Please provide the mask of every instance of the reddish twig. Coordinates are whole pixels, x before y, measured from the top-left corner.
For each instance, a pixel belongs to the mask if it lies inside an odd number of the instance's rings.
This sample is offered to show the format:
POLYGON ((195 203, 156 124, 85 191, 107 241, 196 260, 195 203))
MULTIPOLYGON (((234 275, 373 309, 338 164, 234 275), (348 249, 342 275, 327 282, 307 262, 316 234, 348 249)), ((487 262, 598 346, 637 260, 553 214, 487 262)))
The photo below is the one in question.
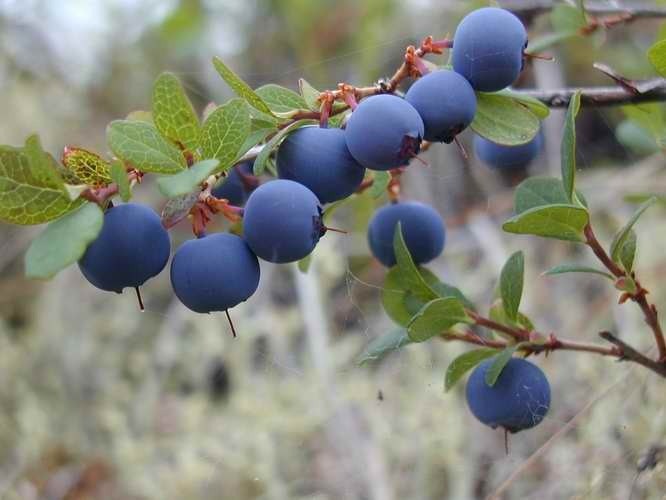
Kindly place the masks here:
POLYGON ((643 313, 646 322, 653 332, 658 351, 658 362, 662 364, 666 365, 666 341, 663 331, 659 322, 657 310, 655 305, 648 302, 646 296, 648 292, 633 275, 628 277, 625 271, 618 266, 611 258, 596 238, 591 226, 588 224, 584 230, 587 245, 589 246, 597 257, 611 273, 619 279, 630 278, 635 282, 635 291, 629 292, 625 292, 620 299, 620 303, 630 299, 639 305, 643 313))

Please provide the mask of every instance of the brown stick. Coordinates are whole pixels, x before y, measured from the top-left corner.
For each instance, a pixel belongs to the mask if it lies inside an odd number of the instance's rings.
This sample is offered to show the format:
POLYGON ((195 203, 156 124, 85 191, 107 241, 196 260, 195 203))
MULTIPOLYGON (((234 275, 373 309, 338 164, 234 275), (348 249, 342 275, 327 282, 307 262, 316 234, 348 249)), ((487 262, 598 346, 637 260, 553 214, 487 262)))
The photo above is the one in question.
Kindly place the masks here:
POLYGON ((666 379, 666 363, 662 363, 654 361, 636 350, 634 348, 607 331, 605 331, 598 334, 604 339, 618 347, 622 353, 622 359, 631 361, 641 365, 653 371, 666 379))
MULTIPOLYGON (((661 8, 646 4, 640 5, 613 5, 608 2, 597 2, 585 1, 585 12, 594 15, 602 15, 625 14, 629 15, 633 18, 661 18, 666 17, 666 8, 661 8)), ((499 4, 504 8, 523 15, 534 15, 549 11, 558 3, 553 0, 502 0, 499 4)))

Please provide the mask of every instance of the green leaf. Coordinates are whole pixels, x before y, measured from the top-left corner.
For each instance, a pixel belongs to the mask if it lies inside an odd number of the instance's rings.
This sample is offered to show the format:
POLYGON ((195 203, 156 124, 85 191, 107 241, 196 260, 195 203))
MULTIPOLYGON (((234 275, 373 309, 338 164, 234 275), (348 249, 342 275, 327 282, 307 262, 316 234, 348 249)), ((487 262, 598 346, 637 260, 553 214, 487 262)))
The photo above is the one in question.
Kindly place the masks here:
POLYGON ((214 158, 218 160, 221 171, 226 170, 235 163, 250 133, 251 127, 251 119, 247 103, 243 99, 235 98, 214 110, 203 124, 201 131, 200 142, 204 158, 214 158))
POLYGON ((542 120, 549 116, 550 110, 547 106, 537 99, 531 96, 522 94, 508 89, 504 89, 493 94, 508 97, 522 105, 525 106, 541 120, 542 120))
POLYGON ((620 256, 623 247, 629 236, 630 232, 642 214, 649 208, 656 203, 657 199, 656 197, 652 197, 641 205, 623 227, 616 234, 612 242, 610 250, 611 258, 616 262, 621 263, 620 256))
POLYGON ((117 120, 110 123, 107 129, 107 141, 110 148, 117 157, 129 163, 135 168, 143 172, 167 174, 177 173, 187 168, 187 164, 181 151, 175 146, 166 141, 152 124, 140 121, 117 120))
POLYGON ((298 94, 291 90, 281 86, 273 84, 267 84, 255 90, 256 94, 265 102, 272 112, 279 113, 283 113, 295 110, 307 109, 308 107, 304 99, 298 94))
POLYGON ((666 40, 661 40, 656 43, 649 48, 647 54, 648 58, 650 62, 657 72, 662 76, 666 76, 666 40))
POLYGON ((319 111, 321 105, 318 100, 320 92, 316 89, 308 82, 304 79, 302 77, 299 81, 299 89, 302 97, 308 108, 313 111, 319 111))
POLYGON ((517 234, 527 234, 575 242, 585 242, 584 229, 589 222, 589 215, 586 209, 581 207, 563 204, 554 204, 533 208, 523 212, 510 219, 503 224, 504 231, 517 234))
POLYGON ((637 241, 637 237, 635 232, 632 229, 628 234, 625 241, 620 250, 619 255, 619 261, 628 274, 632 272, 636 253, 637 241))
POLYGON ((561 147, 561 160, 562 180, 564 187, 565 193, 569 202, 573 203, 576 201, 574 196, 575 184, 576 162, 576 139, 575 120, 580 108, 580 103, 581 91, 576 91, 571 99, 566 116, 561 147))
MULTIPOLYGON (((428 300, 419 300, 405 284, 401 275, 402 272, 398 266, 394 266, 387 272, 382 290, 382 304, 385 311, 390 318, 401 326, 407 326, 411 319, 425 304, 428 300)), ((426 284, 435 289, 439 279, 431 272, 425 268, 419 267, 418 270, 426 284)))
POLYGON ((484 360, 497 354, 498 353, 497 349, 487 348, 482 348, 470 351, 463 354, 454 359, 449 365, 446 371, 445 378, 445 391, 449 391, 468 371, 472 369, 484 360))
POLYGON ((277 132, 277 128, 273 127, 269 128, 265 128, 253 130, 249 134, 237 154, 237 158, 239 158, 246 154, 249 150, 261 143, 265 141, 270 135, 277 132))
POLYGON ((411 341, 416 342, 423 342, 450 329, 457 324, 470 321, 460 300, 452 297, 446 298, 438 298, 431 301, 424 305, 420 311, 412 318, 407 326, 408 334, 411 341))
POLYGON ((538 132, 540 124, 538 117, 529 109, 512 98, 504 95, 477 92, 477 111, 471 127, 476 133, 498 144, 512 146, 524 144, 533 139, 538 132))
POLYGON ((549 177, 530 177, 519 184, 515 191, 514 200, 514 210, 516 214, 520 214, 532 208, 555 204, 567 204, 568 200, 561 180, 549 177))
POLYGON ((414 296, 423 301, 429 301, 437 298, 437 294, 427 283, 419 271, 412 258, 408 250, 402 233, 401 222, 398 222, 395 230, 393 244, 397 265, 400 270, 400 276, 405 287, 412 292, 414 296))
POLYGON ((587 266, 575 264, 562 264, 557 266, 556 266, 543 273, 544 276, 551 276, 563 274, 568 273, 588 273, 597 274, 605 277, 613 281, 616 279, 610 274, 604 271, 594 268, 587 266))
MULTIPOLYGON (((533 323, 527 316, 520 312, 517 313, 516 320, 511 320, 506 314, 502 300, 498 298, 490 309, 489 314, 490 319, 504 325, 516 328, 520 328, 529 332, 531 332, 535 330, 533 323)), ((502 337, 513 342, 514 338, 499 330, 492 330, 502 337)))
POLYGON ((110 163, 94 153, 81 148, 70 147, 66 147, 62 158, 64 167, 76 177, 78 181, 93 187, 100 187, 108 185, 112 182, 110 175, 110 163))
POLYGON ((518 251, 511 255, 502 269, 500 277, 500 292, 505 313, 509 319, 516 322, 522 296, 524 279, 524 255, 522 251, 518 251))
POLYGON ((384 335, 378 337, 372 340, 358 359, 358 364, 363 364, 369 361, 375 361, 380 359, 391 352, 411 343, 410 339, 408 338, 406 330, 402 329, 396 329, 384 335))
POLYGON ((493 387, 501 374, 504 368, 509 361, 520 344, 517 344, 506 348, 497 355, 485 374, 484 380, 488 386, 493 387))
POLYGON ((470 301, 467 298, 458 288, 443 282, 438 279, 432 283, 426 280, 432 289, 441 298, 451 297, 456 298, 462 302, 467 309, 474 310, 475 308, 474 304, 470 301))
POLYGON ((29 167, 34 176, 41 177, 51 185, 63 187, 64 182, 54 167, 50 157, 42 148, 40 138, 36 135, 29 136, 25 143, 24 152, 28 159, 29 167))
POLYGON ((162 136, 172 142, 181 145, 190 152, 195 152, 199 146, 200 123, 197 115, 179 80, 173 73, 165 72, 160 75, 154 83, 152 99, 152 113, 155 126, 162 136))
POLYGON ((254 165, 254 175, 261 175, 264 171, 266 167, 266 163, 270 155, 286 137, 288 134, 297 129, 305 126, 315 124, 316 122, 312 120, 299 120, 282 129, 269 140, 263 148, 255 160, 254 165))
POLYGON ((25 256, 25 268, 26 276, 30 278, 49 279, 61 270, 78 261, 83 255, 88 245, 97 237, 103 226, 104 215, 99 206, 93 203, 86 203, 78 209, 51 223, 47 227, 31 244, 25 256))
POLYGON ((53 167, 48 167, 40 160, 36 163, 31 163, 28 156, 23 148, 15 148, 8 146, 0 146, 0 220, 14 224, 26 225, 39 224, 55 219, 71 211, 82 204, 83 200, 71 200, 65 188, 62 180, 58 175, 54 176, 51 168, 55 169, 55 161, 52 162, 53 167))
MULTIPOLYGON (((516 189, 514 199, 514 210, 516 214, 520 214, 532 208, 556 204, 569 204, 568 199, 561 180, 553 177, 543 177, 535 176, 527 179, 520 183, 516 189)), ((581 203, 585 204, 585 199, 581 191, 576 192, 577 197, 581 203)))
POLYGON ((369 192, 372 197, 376 199, 383 195, 386 191, 388 186, 391 179, 390 174, 385 171, 375 171, 373 174, 373 182, 370 188, 369 192))
POLYGON ((551 22, 556 32, 571 35, 578 34, 580 29, 587 25, 587 21, 584 15, 579 8, 567 5, 560 4, 555 6, 552 10, 550 16, 551 22))
POLYGON ((127 176, 127 172, 122 162, 117 160, 111 163, 110 175, 113 182, 117 184, 118 188, 118 192, 123 202, 128 202, 131 198, 131 190, 129 180, 127 176))
POLYGON ((198 162, 190 168, 177 174, 158 178, 157 182, 160 192, 165 196, 169 198, 173 198, 186 195, 197 189, 209 176, 219 168, 219 160, 215 159, 210 159, 198 162))
POLYGON ((272 116, 271 110, 261 97, 254 92, 249 85, 240 78, 217 57, 213 57, 213 63, 215 68, 220 75, 234 92, 235 92, 237 96, 247 101, 252 107, 265 114, 272 116))

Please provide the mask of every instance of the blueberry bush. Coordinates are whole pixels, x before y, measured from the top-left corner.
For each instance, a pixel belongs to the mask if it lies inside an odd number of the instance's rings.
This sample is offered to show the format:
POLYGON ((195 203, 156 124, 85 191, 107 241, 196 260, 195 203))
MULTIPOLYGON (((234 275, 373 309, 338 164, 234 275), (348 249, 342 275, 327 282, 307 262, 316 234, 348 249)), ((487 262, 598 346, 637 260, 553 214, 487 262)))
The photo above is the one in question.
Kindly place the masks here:
MULTIPOLYGON (((664 100, 664 79, 628 80, 606 67, 601 70, 616 82, 616 87, 539 93, 512 89, 527 61, 557 42, 609 28, 630 18, 600 18, 567 3, 555 10, 557 32, 529 43, 526 27, 511 11, 491 6, 470 11, 460 22, 451 40, 426 37, 419 46, 409 46, 395 75, 366 87, 341 82, 336 89, 320 91, 301 78, 298 92, 270 83, 254 90, 218 57, 213 60, 215 70, 237 96, 198 113, 176 74, 163 73, 153 82, 151 112, 133 114, 106 126, 109 155, 66 146, 60 161, 43 149, 37 135, 30 136, 22 146, 0 146, 0 220, 14 225, 48 225, 33 241, 24 258, 27 277, 46 280, 76 262, 86 280, 99 289, 118 293, 135 288, 142 309, 141 287, 150 294, 150 279, 163 272, 172 253, 169 229, 190 223, 193 237, 174 250, 169 270, 173 293, 193 313, 226 312, 234 337, 243 330, 232 325, 229 310, 251 298, 260 285, 260 261, 276 264, 296 263, 303 273, 321 238, 345 238, 344 228, 329 227, 329 215, 351 200, 387 198, 366 227, 369 252, 387 269, 381 304, 397 328, 371 341, 357 360, 364 365, 411 344, 438 341, 466 343, 470 348, 445 367, 444 387, 447 391, 469 374, 465 393, 470 412, 482 423, 514 434, 540 424, 551 406, 551 385, 538 364, 541 357, 575 351, 638 365, 661 378, 666 378, 666 343, 657 309, 637 272, 638 241, 634 228, 642 214, 664 197, 639 192, 636 210, 606 245, 601 243, 594 232, 594 210, 576 184, 577 166, 576 121, 580 107, 624 103, 627 117, 617 135, 629 145, 661 151, 665 125, 644 102, 664 100), (621 332, 602 331, 598 342, 590 343, 539 329, 539 318, 529 318, 521 309, 525 284, 525 255, 531 248, 513 253, 501 269, 494 303, 474 304, 456 284, 446 282, 423 266, 446 253, 446 224, 438 212, 426 204, 402 197, 400 180, 407 169, 420 169, 421 151, 446 146, 468 156, 457 136, 469 128, 474 132, 473 154, 489 167, 502 172, 526 167, 543 152, 544 138, 541 122, 556 108, 567 108, 561 139, 561 176, 528 178, 515 187, 512 216, 501 225, 506 233, 564 241, 590 252, 599 263, 595 266, 564 262, 543 272, 551 276, 583 272, 617 290, 619 303, 633 303, 642 313, 653 349, 646 353, 622 340, 621 332), (132 201, 134 191, 150 176, 164 199, 160 215, 152 208, 132 201), (228 220, 227 231, 208 231, 216 216, 228 220)), ((658 74, 666 75, 666 45, 661 40, 647 54, 658 74)))

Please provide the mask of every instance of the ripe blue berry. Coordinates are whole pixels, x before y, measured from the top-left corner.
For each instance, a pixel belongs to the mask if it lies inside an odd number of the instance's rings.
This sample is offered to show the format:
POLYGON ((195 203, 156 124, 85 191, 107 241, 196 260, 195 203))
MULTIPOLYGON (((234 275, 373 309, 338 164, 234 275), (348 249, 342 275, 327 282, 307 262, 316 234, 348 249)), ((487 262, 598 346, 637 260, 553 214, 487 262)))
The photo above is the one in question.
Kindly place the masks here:
POLYGON ((418 112, 424 123, 425 129, 424 140, 449 143, 473 121, 476 111, 476 96, 474 90, 466 79, 454 71, 446 70, 439 70, 428 74, 419 79, 411 86, 404 97, 418 112))
POLYGON ((199 313, 227 310, 248 299, 257 289, 260 277, 260 271, 257 258, 242 238, 228 233, 217 233, 184 242, 176 251, 171 264, 171 281, 174 292, 181 302, 190 309, 199 313))
POLYGON ((280 145, 277 156, 277 170, 280 178, 292 180, 300 183, 309 188, 319 199, 322 204, 346 198, 358 188, 364 178, 365 170, 350 154, 345 141, 345 134, 343 130, 335 128, 306 127, 297 130, 290 134, 280 145))
POLYGON ((279 179, 263 184, 254 191, 247 200, 243 218, 244 237, 253 252, 259 257, 270 262, 281 263, 297 261, 310 254, 325 231, 321 218, 321 209, 318 198, 306 186, 290 180, 279 179))
POLYGON ((527 45, 527 33, 522 23, 513 13, 500 8, 489 7, 476 10, 467 15, 458 26, 454 35, 452 61, 454 70, 466 78, 475 90, 487 92, 498 91, 514 83, 523 67, 523 52, 527 45))
POLYGON ((150 208, 143 205, 130 203, 112 207, 106 211, 102 229, 96 240, 89 246, 79 262, 80 270, 89 282, 102 290, 120 292, 127 287, 139 287, 149 279, 159 274, 166 265, 170 252, 170 240, 167 231, 163 228, 159 216, 150 208))
POLYGON ((404 202, 383 206, 373 215, 368 228, 368 241, 372 254, 385 266, 390 267, 396 264, 393 242, 396 227, 399 221, 406 245, 413 259, 416 264, 429 262, 441 254, 445 241, 445 229, 443 221, 439 214, 431 207, 419 202, 404 202))
POLYGON ((517 146, 506 146, 497 144, 480 136, 475 136, 473 144, 475 155, 489 167, 495 169, 505 169, 525 167, 538 156, 542 148, 543 141, 542 134, 538 133, 531 141, 525 144, 517 146))
POLYGON ((471 412, 483 423, 493 428, 502 427, 508 431, 513 433, 536 426, 542 421, 550 407, 550 386, 546 377, 540 368, 529 361, 519 358, 512 358, 505 366, 493 387, 486 385, 485 376, 494 359, 486 360, 475 368, 468 381, 466 389, 466 399, 471 412))
POLYGON ((352 113, 347 123, 345 131, 345 140, 350 153, 362 166, 374 170, 387 170, 407 165, 412 158, 418 154, 424 133, 424 125, 422 119, 412 105, 403 99, 393 95, 383 94, 364 99, 352 113))
POLYGON ((222 179, 212 191, 212 195, 220 199, 227 199, 231 205, 240 206, 245 202, 250 190, 246 181, 244 181, 243 176, 251 176, 253 172, 253 161, 247 161, 234 166, 228 173, 226 177, 222 179))

